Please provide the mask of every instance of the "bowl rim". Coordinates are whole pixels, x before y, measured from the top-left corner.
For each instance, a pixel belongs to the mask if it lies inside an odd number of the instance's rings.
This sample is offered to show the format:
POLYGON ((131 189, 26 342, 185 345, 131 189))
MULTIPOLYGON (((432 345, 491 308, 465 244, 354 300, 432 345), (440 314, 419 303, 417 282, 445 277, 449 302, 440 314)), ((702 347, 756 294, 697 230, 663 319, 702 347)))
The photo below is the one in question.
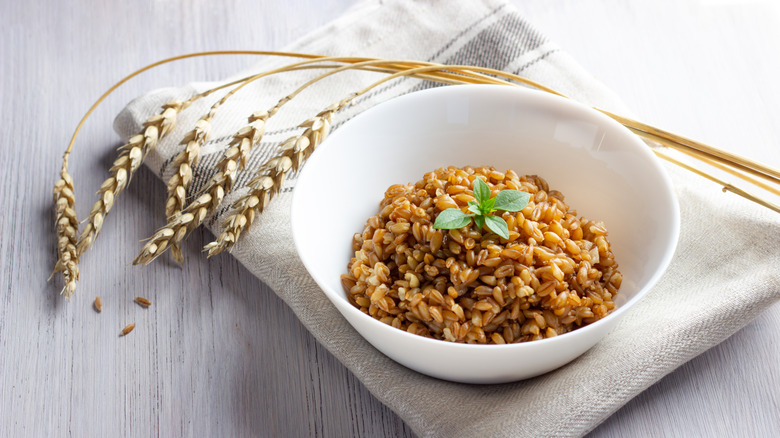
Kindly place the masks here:
MULTIPOLYGON (((309 158, 299 173, 293 193, 290 207, 291 219, 290 223, 294 244, 298 255, 308 273, 340 313, 352 325, 344 311, 349 312, 353 316, 362 319, 379 330, 386 330, 396 336, 436 348, 447 348, 461 350, 465 353, 475 350, 488 349, 497 351, 552 346, 600 329, 604 326, 618 321, 622 315, 643 298, 658 282, 667 270, 676 252, 681 228, 679 202, 670 177, 661 164, 660 160, 639 137, 617 121, 594 108, 571 99, 522 86, 517 87, 497 84, 464 84, 462 85, 448 85, 415 91, 394 97, 369 108, 345 122, 340 129, 360 123, 363 118, 368 117, 376 111, 385 111, 388 106, 407 104, 417 99, 426 99, 430 96, 439 94, 480 92, 489 89, 492 93, 500 86, 506 93, 515 93, 523 99, 547 101, 554 105, 561 105, 578 114, 582 113, 624 134, 626 138, 625 147, 632 148, 646 157, 648 163, 659 176, 671 205, 671 216, 670 221, 672 228, 669 234, 664 256, 654 273, 637 292, 634 296, 606 316, 590 324, 551 338, 510 344, 479 344, 457 343, 412 334, 386 324, 362 312, 351 304, 347 299, 311 273, 309 266, 309 257, 302 253, 300 238, 295 226, 295 212, 300 202, 300 191, 296 189, 301 181, 305 182, 311 172, 306 171, 313 166, 305 165, 318 161, 330 144, 338 140, 338 136, 328 136, 318 147, 309 158), (334 300, 338 300, 342 305, 337 304, 334 300)), ((362 333, 353 326, 357 333, 364 337, 362 333)))

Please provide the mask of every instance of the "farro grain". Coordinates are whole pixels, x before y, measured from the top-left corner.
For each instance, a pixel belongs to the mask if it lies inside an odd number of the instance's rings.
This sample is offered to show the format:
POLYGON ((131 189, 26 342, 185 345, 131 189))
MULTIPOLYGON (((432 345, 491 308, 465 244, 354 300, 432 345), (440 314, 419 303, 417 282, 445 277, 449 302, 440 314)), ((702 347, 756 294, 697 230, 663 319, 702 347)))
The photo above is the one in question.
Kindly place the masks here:
POLYGON ((131 323, 124 327, 120 333, 120 336, 124 336, 130 333, 135 328, 135 324, 133 323, 131 323))
POLYGON ((388 189, 376 215, 367 220, 365 228, 353 237, 354 256, 341 280, 351 303, 376 319, 410 333, 455 342, 480 343, 516 343, 560 335, 603 318, 615 308, 613 299, 623 281, 606 235, 607 230, 603 223, 579 217, 566 205, 560 192, 550 189, 545 179, 532 175, 520 177, 512 170, 501 172, 493 168, 450 167, 427 173, 416 184, 395 184, 388 189), (472 183, 477 174, 487 182, 494 197, 502 189, 525 190, 533 196, 522 212, 500 212, 509 229, 509 239, 503 239, 485 229, 476 230, 473 222, 460 230, 439 230, 431 227, 436 216, 448 207, 466 210, 468 201, 473 200, 472 183))

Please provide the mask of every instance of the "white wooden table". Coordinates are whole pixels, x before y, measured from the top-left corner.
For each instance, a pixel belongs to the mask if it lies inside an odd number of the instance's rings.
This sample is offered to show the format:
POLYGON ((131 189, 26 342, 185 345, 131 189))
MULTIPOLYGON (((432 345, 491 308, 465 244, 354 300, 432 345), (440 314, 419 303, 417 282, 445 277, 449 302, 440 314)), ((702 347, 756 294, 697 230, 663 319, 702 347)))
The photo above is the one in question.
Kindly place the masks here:
MULTIPOLYGON (((182 269, 164 261, 142 269, 128 265, 139 248, 138 239, 150 235, 163 219, 155 215, 163 201, 164 186, 145 168, 120 199, 95 247, 83 258, 78 293, 69 304, 58 297, 59 283, 46 283, 54 261, 50 191, 71 133, 86 108, 111 84, 134 69, 170 55, 213 49, 276 49, 344 12, 352 0, 228 1, 107 1, 1 0, 0 5, 0 137, 0 163, 4 172, 0 192, 0 437, 76 436, 411 436, 411 431, 395 414, 376 400, 345 368, 316 343, 281 300, 230 257, 202 258, 198 250, 210 235, 198 231, 184 248, 187 263, 182 269), (131 301, 140 294, 154 301, 146 310, 131 301), (133 334, 119 339, 118 332, 129 322, 137 323, 133 334), (90 305, 98 294, 105 308, 100 315, 90 305)), ((780 8, 775 0, 661 0, 657 1, 513 0, 531 21, 622 97, 642 120, 780 166, 780 137, 777 133, 780 92, 780 8)), ((725 342, 679 368, 625 406, 593 432, 592 436, 780 436, 780 305, 776 305, 725 342)), ((111 129, 112 118, 127 101, 151 88, 224 77, 254 62, 244 56, 186 61, 157 69, 122 87, 94 115, 82 132, 72 158, 80 217, 84 217, 120 141, 111 129)))

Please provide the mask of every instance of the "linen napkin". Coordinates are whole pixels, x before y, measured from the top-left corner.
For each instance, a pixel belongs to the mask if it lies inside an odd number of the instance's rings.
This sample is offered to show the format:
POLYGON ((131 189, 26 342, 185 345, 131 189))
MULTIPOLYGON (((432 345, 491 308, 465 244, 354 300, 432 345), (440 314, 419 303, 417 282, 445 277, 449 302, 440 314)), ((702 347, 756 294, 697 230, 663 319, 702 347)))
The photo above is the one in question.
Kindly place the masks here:
MULTIPOLYGON (((582 436, 639 393, 677 367, 728 337, 780 298, 778 223, 776 216, 667 165, 679 195, 682 217, 681 237, 676 255, 663 280, 625 316, 617 328, 596 346, 565 367, 534 379, 502 385, 465 385, 433 379, 407 369, 379 353, 348 325, 306 272, 295 251, 289 225, 290 194, 295 183, 294 176, 231 253, 284 300, 322 345, 349 368, 377 398, 391 408, 419 435, 437 437, 476 436, 582 436)), ((358 4, 338 19, 294 43, 284 50, 339 56, 365 56, 487 66, 528 77, 587 104, 627 115, 619 99, 528 23, 512 6, 500 0, 452 0, 448 1, 370 0, 358 4)), ((280 75, 258 81, 234 96, 219 110, 213 122, 212 140, 203 148, 203 158, 194 171, 193 193, 206 182, 232 134, 247 123, 246 117, 257 110, 267 109, 317 72, 306 71, 280 75)), ((380 77, 377 73, 350 72, 333 76, 294 99, 269 121, 264 141, 254 151, 246 169, 253 169, 269 158, 280 141, 294 134, 297 124, 380 77)), ((199 83, 151 92, 133 101, 116 117, 115 130, 125 139, 138 132, 144 120, 172 98, 184 98, 217 84, 199 83)), ((147 158, 146 164, 164 180, 170 178, 172 157, 180 150, 179 140, 219 97, 202 99, 180 115, 177 126, 147 158)), ((336 116, 334 127, 383 100, 434 85, 414 79, 398 79, 376 89, 336 116)), ((225 81, 290 63, 290 59, 264 58, 257 65, 225 81)), ((225 206, 244 193, 252 170, 240 174, 235 192, 226 197, 225 206)), ((210 229, 218 234, 226 207, 206 221, 210 229)))

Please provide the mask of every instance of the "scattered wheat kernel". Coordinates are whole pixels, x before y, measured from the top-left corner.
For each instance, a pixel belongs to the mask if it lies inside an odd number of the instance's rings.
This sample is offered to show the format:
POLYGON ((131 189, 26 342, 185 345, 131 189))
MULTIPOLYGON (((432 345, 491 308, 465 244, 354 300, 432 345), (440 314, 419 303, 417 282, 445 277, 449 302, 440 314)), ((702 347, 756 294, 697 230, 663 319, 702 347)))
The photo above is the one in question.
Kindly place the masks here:
POLYGON ((128 334, 134 329, 135 325, 136 324, 132 323, 123 328, 120 334, 120 336, 124 336, 128 334))
POLYGON ((151 301, 143 297, 136 297, 135 300, 135 302, 144 307, 148 307, 152 304, 151 301))
POLYGON ((94 303, 94 307, 97 312, 102 312, 102 301, 100 297, 96 297, 94 303))

